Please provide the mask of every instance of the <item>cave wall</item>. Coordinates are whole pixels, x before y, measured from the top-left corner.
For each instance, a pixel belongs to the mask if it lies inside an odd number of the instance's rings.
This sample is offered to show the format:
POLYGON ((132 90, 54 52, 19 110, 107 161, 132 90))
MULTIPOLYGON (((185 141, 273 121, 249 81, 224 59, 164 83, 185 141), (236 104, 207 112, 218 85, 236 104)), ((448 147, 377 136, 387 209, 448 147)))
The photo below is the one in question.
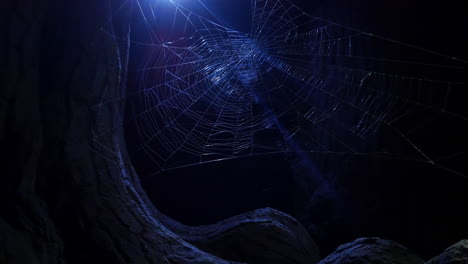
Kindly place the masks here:
POLYGON ((193 228, 181 224, 159 213, 151 203, 142 189, 138 177, 128 159, 122 128, 125 99, 131 15, 134 1, 115 0, 101 1, 41 1, 23 0, 8 4, 2 11, 1 26, 7 49, 1 51, 2 61, 7 70, 3 75, 0 93, 0 155, 3 170, 0 187, 0 263, 225 263, 248 260, 252 263, 314 263, 318 261, 317 248, 303 227, 293 218, 271 209, 251 213, 208 226, 193 228), (250 245, 263 243, 254 239, 249 243, 239 244, 240 239, 253 231, 257 232, 257 238, 270 239, 271 235, 285 233, 269 243, 252 252, 250 245), (215 256, 227 256, 229 261, 215 256))
POLYGON ((165 254, 159 252, 168 248, 159 247, 160 243, 175 247, 172 251, 183 257, 183 248, 190 249, 190 245, 181 241, 153 218, 153 209, 140 189, 137 177, 128 163, 120 131, 124 103, 129 27, 131 9, 121 10, 118 21, 112 21, 112 13, 126 1, 51 1, 47 2, 19 1, 10 5, 5 20, 8 49, 6 60, 8 72, 3 79, 1 118, 1 148, 2 160, 6 162, 5 184, 1 184, 2 204, 1 210, 3 261, 10 263, 72 263, 95 261, 119 263, 148 263, 156 261, 167 262, 165 254), (109 99, 110 103, 100 104, 109 99))

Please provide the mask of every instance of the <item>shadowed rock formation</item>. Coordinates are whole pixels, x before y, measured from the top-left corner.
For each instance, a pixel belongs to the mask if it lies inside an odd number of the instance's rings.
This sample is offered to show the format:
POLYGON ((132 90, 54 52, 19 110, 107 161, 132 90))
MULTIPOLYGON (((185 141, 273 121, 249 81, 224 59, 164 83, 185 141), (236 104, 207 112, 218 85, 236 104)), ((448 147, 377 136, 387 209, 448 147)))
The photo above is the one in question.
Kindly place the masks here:
POLYGON ((250 263, 280 263, 284 264, 291 263, 317 263, 319 260, 319 253, 315 243, 311 240, 304 227, 295 219, 281 212, 270 208, 250 212, 224 220, 214 225, 195 227, 187 227, 168 218, 160 218, 165 224, 169 228, 185 240, 195 245, 199 248, 220 257, 224 259, 240 261, 250 263))
POLYGON ((320 264, 422 264, 424 261, 404 247, 395 242, 381 239, 379 238, 359 238, 350 243, 342 245, 336 249, 337 250, 321 261, 320 264))
POLYGON ((427 262, 427 264, 461 264, 468 263, 468 240, 463 240, 446 249, 442 254, 434 258, 427 262))
POLYGON ((252 263, 315 263, 318 259, 316 247, 300 224, 289 216, 270 209, 257 211, 229 219, 216 225, 194 228, 183 226, 159 213, 152 205, 141 187, 139 178, 129 161, 122 130, 125 99, 132 1, 119 0, 97 1, 42 1, 25 0, 6 3, 2 8, 2 39, 8 48, 0 53, 2 68, 7 69, 0 92, 0 159, 4 161, 0 189, 0 263, 115 263, 156 263, 160 264, 195 263, 231 263, 236 260, 252 263), (112 16, 119 9, 119 18, 112 16), (126 2, 125 9, 120 8, 126 2))

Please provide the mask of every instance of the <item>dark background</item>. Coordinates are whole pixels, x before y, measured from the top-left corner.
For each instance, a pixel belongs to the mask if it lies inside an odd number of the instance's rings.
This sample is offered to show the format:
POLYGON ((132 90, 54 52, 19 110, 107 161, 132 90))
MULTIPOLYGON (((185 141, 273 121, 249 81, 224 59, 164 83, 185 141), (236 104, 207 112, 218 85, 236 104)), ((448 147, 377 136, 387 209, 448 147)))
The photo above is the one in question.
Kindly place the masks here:
MULTIPOLYGON (((468 210, 467 179, 436 167, 414 162, 378 159, 369 157, 348 156, 344 157, 312 155, 308 157, 317 169, 329 178, 338 179, 332 196, 306 203, 300 199, 311 199, 298 192, 298 172, 302 164, 292 163, 293 156, 281 154, 211 163, 166 172, 147 178, 143 177, 143 185, 150 197, 161 211, 186 224, 192 225, 209 224, 246 211, 268 206, 281 210, 299 218, 308 229, 321 248, 324 255, 341 244, 363 236, 377 236, 398 241, 412 249, 427 259, 437 254, 460 239, 468 237, 468 210)), ((467 20, 462 1, 446 1, 442 2, 390 0, 380 1, 365 0, 351 1, 342 0, 324 1, 299 0, 294 2, 310 14, 364 31, 462 59, 468 59, 468 39, 466 35, 467 20)), ((447 144, 456 146, 458 142, 466 148, 465 135, 456 131, 466 131, 466 122, 453 123, 450 119, 441 118, 435 124, 429 124, 423 129, 431 130, 434 137, 429 133, 423 133, 418 140, 422 147, 427 146, 436 152, 447 144)), ((242 28, 243 3, 225 2, 206 0, 206 4, 232 24, 239 22, 238 27, 242 28)), ((450 165, 466 175, 467 155, 462 155, 451 161, 450 165)), ((137 171, 146 176, 151 167, 145 160, 134 161, 137 171)), ((138 144, 134 131, 129 127, 126 135, 130 151, 138 144)), ((138 77, 130 75, 130 87, 136 85, 138 77)), ((457 94, 458 100, 467 99, 468 91, 457 94)), ((394 140, 384 133, 379 142, 394 140)), ((316 193, 321 188, 317 187, 309 192, 316 193)), ((420 117, 414 117, 414 122, 421 122, 420 117)), ((315 177, 300 173, 301 177, 315 177)))

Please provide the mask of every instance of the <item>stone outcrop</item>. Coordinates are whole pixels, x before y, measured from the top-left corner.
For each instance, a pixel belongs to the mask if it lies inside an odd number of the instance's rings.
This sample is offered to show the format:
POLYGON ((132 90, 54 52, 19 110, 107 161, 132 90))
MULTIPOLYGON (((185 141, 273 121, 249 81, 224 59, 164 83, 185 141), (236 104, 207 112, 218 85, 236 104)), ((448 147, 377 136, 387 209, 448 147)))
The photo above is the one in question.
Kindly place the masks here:
POLYGON ((463 264, 468 263, 468 240, 463 240, 446 249, 443 253, 427 262, 427 264, 463 264))
POLYGON ((421 264, 425 262, 416 255, 412 253, 406 248, 393 241, 384 240, 379 238, 360 238, 349 243, 339 246, 335 251, 320 262, 320 264, 421 264))
POLYGON ((166 222, 162 216, 160 218, 166 226, 185 240, 205 251, 228 260, 232 260, 250 263, 272 264, 305 263, 311 264, 319 262, 319 255, 318 248, 308 234, 305 228, 295 219, 279 211, 270 208, 266 208, 239 215, 220 222, 214 225, 210 225, 197 227, 188 227, 167 218, 166 222))

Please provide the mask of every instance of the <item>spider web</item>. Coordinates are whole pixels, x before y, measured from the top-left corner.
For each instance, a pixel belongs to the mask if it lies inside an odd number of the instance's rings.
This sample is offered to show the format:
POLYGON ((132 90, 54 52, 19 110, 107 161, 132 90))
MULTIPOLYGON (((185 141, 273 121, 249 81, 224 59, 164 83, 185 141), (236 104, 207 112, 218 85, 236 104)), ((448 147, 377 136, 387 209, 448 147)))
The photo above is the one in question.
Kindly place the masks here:
MULTIPOLYGON (((129 92, 124 98, 103 98, 98 107, 125 99, 133 111, 127 123, 138 130, 138 139, 131 154, 134 161, 140 159, 150 160, 153 174, 184 167, 236 158, 292 152, 317 153, 327 155, 359 155, 422 162, 465 176, 465 172, 451 166, 445 161, 465 155, 468 148, 467 141, 445 146, 442 150, 420 140, 416 135, 442 118, 448 119, 458 129, 466 128, 466 109, 456 99, 467 88, 467 83, 458 79, 467 73, 468 67, 465 61, 364 32, 309 15, 290 2, 279 0, 251 0, 250 32, 240 32, 225 25, 199 0, 199 8, 191 8, 187 1, 164 0, 150 1, 138 0, 137 5, 137 22, 145 31, 143 39, 132 39, 133 48, 139 50, 141 64, 136 73, 139 77, 138 90, 129 92), (436 76, 447 76, 454 72, 463 73, 452 77, 456 80, 448 81, 436 76), (382 134, 396 138, 386 143, 380 140, 382 134)), ((100 152, 112 152, 112 148, 103 148, 100 152)), ((97 135, 95 140, 99 141, 103 135, 97 135)))

